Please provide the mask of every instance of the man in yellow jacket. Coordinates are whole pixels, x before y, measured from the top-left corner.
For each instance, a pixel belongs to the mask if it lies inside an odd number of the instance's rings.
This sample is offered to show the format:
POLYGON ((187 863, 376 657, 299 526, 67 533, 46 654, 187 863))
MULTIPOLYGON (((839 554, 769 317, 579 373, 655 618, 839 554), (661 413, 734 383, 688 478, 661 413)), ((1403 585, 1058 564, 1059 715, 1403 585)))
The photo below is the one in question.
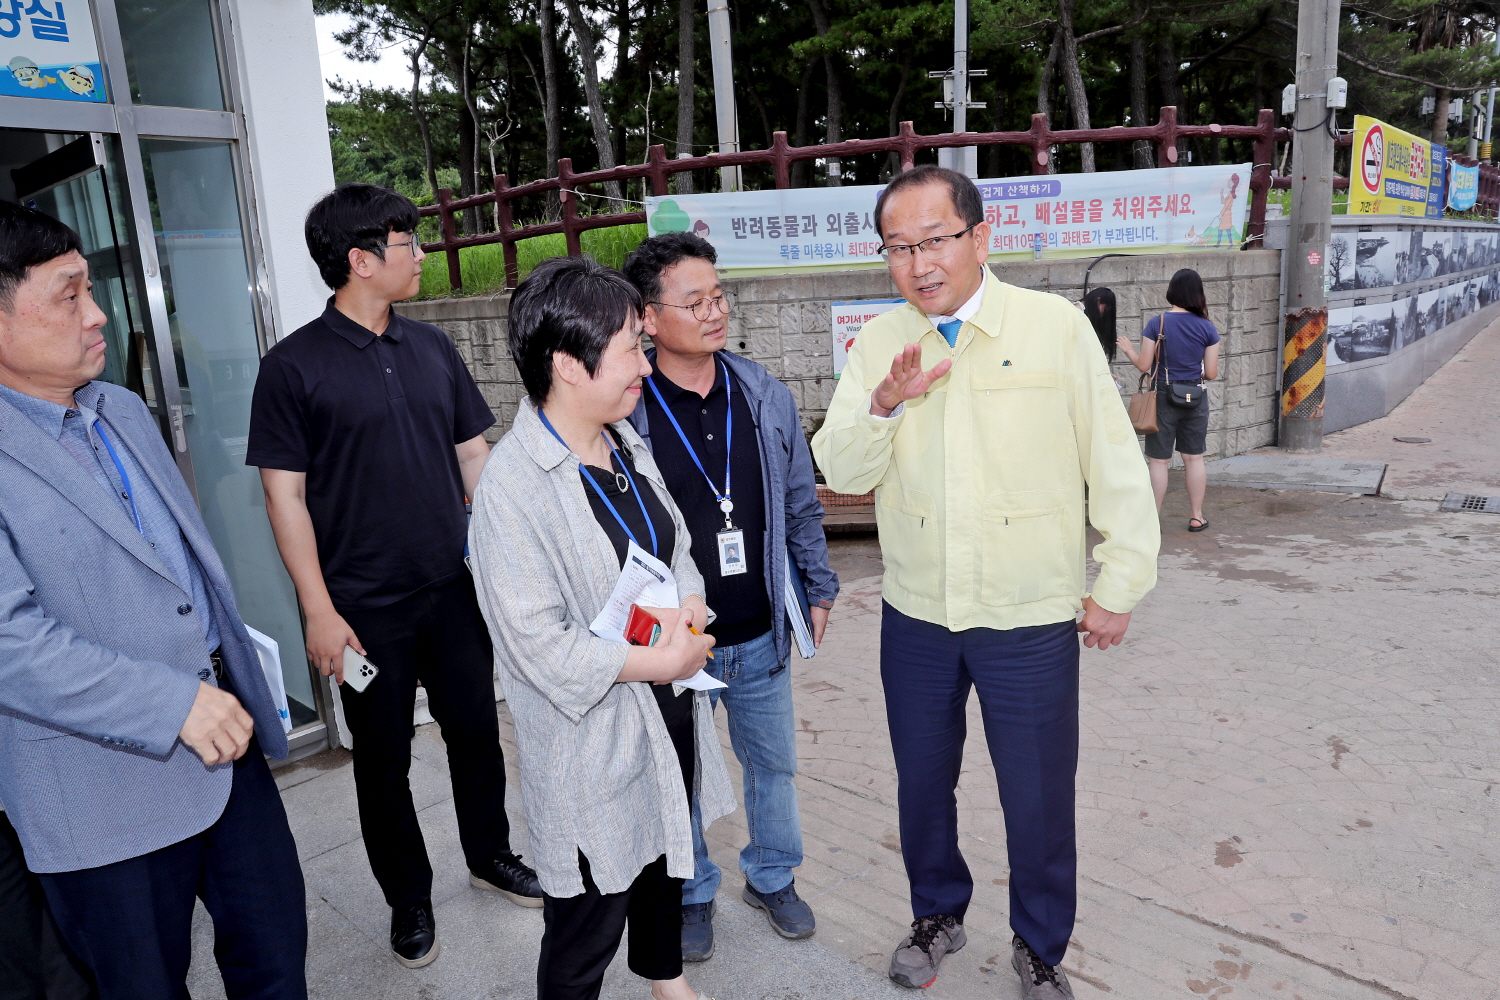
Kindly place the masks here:
POLYGON ((875 205, 883 255, 906 304, 867 323, 859 334, 812 448, 831 488, 850 494, 874 489, 884 564, 881 670, 899 785, 900 832, 915 921, 893 956, 889 976, 906 987, 930 985, 944 956, 964 946, 963 921, 974 883, 958 848, 955 790, 961 767, 968 690, 977 688, 1005 817, 1009 853, 1013 963, 1030 1000, 1074 996, 1060 965, 1072 931, 1076 900, 1074 785, 1078 747, 1078 640, 1103 650, 1123 641, 1132 609, 1154 585, 1160 534, 1147 468, 1094 333, 1084 315, 1063 298, 1001 283, 986 268, 990 229, 974 182, 952 171, 924 165, 894 178, 875 205), (1085 516, 1104 538, 1093 551, 1101 571, 1088 595, 1085 568, 1085 516))

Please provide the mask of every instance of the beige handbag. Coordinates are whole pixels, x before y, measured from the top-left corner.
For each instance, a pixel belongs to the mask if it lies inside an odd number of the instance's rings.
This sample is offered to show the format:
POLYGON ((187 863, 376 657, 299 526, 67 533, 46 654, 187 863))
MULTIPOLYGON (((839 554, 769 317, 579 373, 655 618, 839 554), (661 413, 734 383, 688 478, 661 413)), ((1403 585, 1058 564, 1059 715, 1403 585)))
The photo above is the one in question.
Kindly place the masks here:
POLYGON ((1158 346, 1157 355, 1151 370, 1141 374, 1137 391, 1133 394, 1128 407, 1128 415, 1137 434, 1146 435, 1158 432, 1157 407, 1157 392, 1155 388, 1154 374, 1161 364, 1161 357, 1164 352, 1160 341, 1164 340, 1164 329, 1159 325, 1158 346))

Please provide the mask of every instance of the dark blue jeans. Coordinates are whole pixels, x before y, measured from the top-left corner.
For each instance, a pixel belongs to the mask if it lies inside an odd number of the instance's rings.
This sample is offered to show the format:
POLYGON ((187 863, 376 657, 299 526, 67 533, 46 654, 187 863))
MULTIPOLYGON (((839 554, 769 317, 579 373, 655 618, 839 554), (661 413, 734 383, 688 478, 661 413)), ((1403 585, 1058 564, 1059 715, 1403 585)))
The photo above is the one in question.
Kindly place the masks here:
POLYGON ((62 936, 95 975, 100 1000, 187 1000, 186 977, 190 962, 191 928, 195 898, 201 898, 214 923, 214 951, 229 1000, 305 1000, 306 909, 303 877, 279 792, 255 740, 235 765, 231 794, 220 818, 202 833, 145 855, 92 869, 39 875, 62 936))
POLYGON ((958 846, 956 792, 966 734, 966 708, 971 687, 977 691, 1004 816, 1010 864, 1011 927, 1050 965, 1060 963, 1072 931, 1076 906, 1076 865, 1074 788, 1078 751, 1078 641, 1074 621, 1008 630, 974 628, 958 632, 902 614, 887 603, 882 612, 881 671, 897 772, 901 846, 909 880, 914 917, 947 913, 962 921, 972 895, 973 879, 958 846))

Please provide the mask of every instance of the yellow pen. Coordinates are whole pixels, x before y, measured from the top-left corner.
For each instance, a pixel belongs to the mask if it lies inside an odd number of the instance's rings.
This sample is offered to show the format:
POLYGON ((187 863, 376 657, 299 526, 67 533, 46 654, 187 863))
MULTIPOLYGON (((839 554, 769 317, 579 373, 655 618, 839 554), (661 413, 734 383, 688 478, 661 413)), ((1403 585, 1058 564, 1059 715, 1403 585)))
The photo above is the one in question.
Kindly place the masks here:
MULTIPOLYGON (((702 635, 693 625, 689 624, 690 632, 695 635, 702 635)), ((714 654, 711 649, 706 653, 710 659, 714 659, 714 654)))

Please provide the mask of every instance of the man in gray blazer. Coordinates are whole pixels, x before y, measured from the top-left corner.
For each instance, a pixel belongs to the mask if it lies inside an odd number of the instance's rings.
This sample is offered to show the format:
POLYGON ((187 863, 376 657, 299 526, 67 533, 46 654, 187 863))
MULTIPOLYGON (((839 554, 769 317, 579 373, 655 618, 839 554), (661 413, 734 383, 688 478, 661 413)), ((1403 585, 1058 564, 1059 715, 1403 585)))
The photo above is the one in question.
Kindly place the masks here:
POLYGON ((95 380, 105 365, 104 315, 93 302, 79 235, 41 212, 0 201, 0 795, 64 938, 94 975, 101 999, 185 997, 194 899, 202 898, 215 923, 215 950, 229 997, 305 998, 306 926, 303 882, 286 816, 262 752, 284 758, 288 745, 227 577, 197 508, 141 398, 121 387, 95 380))

